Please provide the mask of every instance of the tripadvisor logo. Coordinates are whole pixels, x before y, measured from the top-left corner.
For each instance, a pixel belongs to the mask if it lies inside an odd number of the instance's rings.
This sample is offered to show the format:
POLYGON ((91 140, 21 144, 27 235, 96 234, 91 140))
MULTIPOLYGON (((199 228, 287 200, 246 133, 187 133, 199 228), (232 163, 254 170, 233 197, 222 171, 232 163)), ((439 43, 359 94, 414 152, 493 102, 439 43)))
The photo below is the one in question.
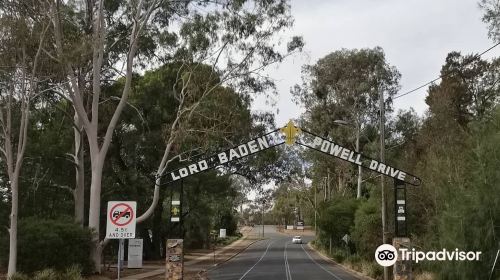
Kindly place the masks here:
POLYGON ((396 248, 393 246, 389 244, 381 244, 376 250, 375 255, 375 259, 379 265, 384 266, 384 267, 391 266, 396 262, 398 254, 396 248))
POLYGON ((398 253, 395 247, 389 244, 382 244, 376 249, 375 258, 378 264, 385 267, 394 265, 399 256, 402 261, 414 260, 417 263, 421 261, 479 261, 482 252, 478 251, 461 251, 457 248, 452 251, 445 249, 438 251, 427 251, 429 252, 417 251, 414 249, 400 248, 398 253))

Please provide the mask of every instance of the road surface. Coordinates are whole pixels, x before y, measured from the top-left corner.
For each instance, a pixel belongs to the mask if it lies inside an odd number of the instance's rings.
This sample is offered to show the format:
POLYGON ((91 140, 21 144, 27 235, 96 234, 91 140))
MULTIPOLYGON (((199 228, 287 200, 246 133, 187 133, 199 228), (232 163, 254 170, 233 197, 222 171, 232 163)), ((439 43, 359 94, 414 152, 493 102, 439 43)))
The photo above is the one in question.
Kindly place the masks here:
MULTIPOLYGON (((231 260, 208 272, 208 278, 211 280, 264 280, 268 279, 275 280, 321 280, 325 279, 340 280, 347 280, 362 279, 338 266, 326 261, 308 247, 307 244, 292 244, 291 237, 275 232, 275 226, 265 226, 265 235, 266 239, 255 243, 231 260)), ((304 243, 311 241, 313 237, 303 237, 304 243)), ((262 226, 255 226, 254 231, 262 231, 262 226)))

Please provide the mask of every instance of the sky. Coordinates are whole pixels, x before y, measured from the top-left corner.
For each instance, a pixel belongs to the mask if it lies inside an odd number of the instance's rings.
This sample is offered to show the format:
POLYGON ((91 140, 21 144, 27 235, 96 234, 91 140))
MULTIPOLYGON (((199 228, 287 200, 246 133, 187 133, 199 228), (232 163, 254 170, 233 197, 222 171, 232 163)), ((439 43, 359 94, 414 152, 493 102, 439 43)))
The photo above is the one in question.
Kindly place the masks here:
MULTIPOLYGON (((262 97, 256 99, 251 107, 255 111, 267 110, 274 112, 277 126, 285 125, 290 118, 298 118, 303 110, 292 101, 290 89, 293 85, 301 83, 301 69, 304 64, 312 64, 329 53, 344 48, 372 48, 378 45, 384 49, 387 62, 397 68, 402 75, 400 83, 402 88, 400 93, 413 89, 437 77, 448 53, 452 51, 459 51, 464 54, 479 53, 495 44, 487 37, 487 25, 481 21, 482 12, 478 6, 478 0, 355 0, 291 0, 292 12, 295 22, 294 27, 285 34, 285 36, 298 35, 303 36, 305 43, 303 52, 288 58, 284 63, 266 70, 267 74, 276 81, 278 95, 272 100, 266 100, 262 97)), ((418 114, 423 115, 427 108, 425 103, 426 87, 409 95, 395 100, 393 105, 397 109, 408 109, 412 106, 418 114)), ((488 58, 500 56, 500 46, 482 56, 488 58)))

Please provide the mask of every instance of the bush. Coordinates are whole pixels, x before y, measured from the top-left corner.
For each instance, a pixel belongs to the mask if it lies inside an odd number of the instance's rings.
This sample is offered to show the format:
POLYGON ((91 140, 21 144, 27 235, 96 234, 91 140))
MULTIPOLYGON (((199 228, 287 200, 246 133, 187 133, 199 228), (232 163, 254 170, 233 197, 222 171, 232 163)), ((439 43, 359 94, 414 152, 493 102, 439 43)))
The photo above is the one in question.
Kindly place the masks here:
POLYGON ((379 195, 372 195, 368 200, 363 202, 357 210, 355 214, 354 226, 352 230, 352 240, 356 246, 356 252, 363 258, 367 260, 373 260, 373 255, 377 247, 382 244, 381 219, 380 200, 378 200, 379 195))
MULTIPOLYGON (((91 240, 91 232, 69 221, 51 220, 46 220, 34 218, 21 219, 18 226, 18 255, 17 270, 30 274, 39 271, 50 268, 59 271, 64 271, 73 266, 78 265, 85 272, 90 272, 92 265, 90 258, 91 240)), ((8 251, 9 243, 8 236, 0 239, 0 256, 2 263, 6 265, 8 261, 8 251)), ((48 270, 42 273, 49 273, 48 270)), ((46 274, 40 274, 41 277, 46 274)))
POLYGON ((42 271, 35 272, 34 276, 34 280, 54 280, 58 278, 58 276, 56 272, 52 269, 46 269, 42 271))
POLYGON ((354 224, 354 218, 356 210, 359 204, 359 201, 352 198, 338 197, 327 202, 321 204, 320 209, 321 215, 318 219, 318 226, 320 230, 319 234, 320 244, 329 246, 329 239, 332 238, 332 243, 334 247, 340 247, 344 246, 344 242, 342 238, 345 234, 349 234, 351 229, 354 224))
POLYGON ((41 271, 35 271, 32 278, 22 273, 17 273, 8 279, 11 280, 31 280, 29 279, 38 280, 83 280, 81 273, 81 269, 77 266, 71 266, 64 272, 59 272, 49 268, 41 271))
POLYGON ((31 278, 26 275, 22 273, 18 273, 20 272, 16 273, 7 279, 10 280, 31 280, 29 279, 31 278))

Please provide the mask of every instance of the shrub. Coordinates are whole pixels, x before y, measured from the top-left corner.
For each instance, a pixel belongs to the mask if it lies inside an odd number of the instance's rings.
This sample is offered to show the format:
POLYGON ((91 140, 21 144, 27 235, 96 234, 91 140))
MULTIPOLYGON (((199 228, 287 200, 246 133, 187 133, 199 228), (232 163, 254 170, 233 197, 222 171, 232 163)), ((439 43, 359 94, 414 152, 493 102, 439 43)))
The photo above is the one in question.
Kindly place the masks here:
POLYGON ((31 280, 29 279, 31 278, 26 275, 22 273, 16 272, 18 273, 16 273, 7 279, 10 280, 31 280))
POLYGON ((35 272, 33 280, 54 280, 58 278, 58 276, 56 272, 52 269, 46 269, 44 270, 35 272))
POLYGON ((378 199, 379 195, 372 195, 368 200, 363 202, 357 210, 355 214, 354 226, 352 229, 352 240, 356 246, 356 252, 363 258, 367 260, 371 260, 376 249, 382 242, 381 221, 380 203, 378 199))
MULTIPOLYGON (((82 268, 84 272, 89 272, 92 266, 90 258, 91 238, 91 232, 69 221, 53 220, 46 220, 34 218, 21 219, 18 226, 18 255, 17 270, 30 274, 36 271, 42 271, 38 273, 50 273, 50 271, 43 272, 42 270, 49 268, 59 271, 63 271, 76 265, 82 268)), ((0 256, 2 263, 6 264, 8 260, 8 250, 9 244, 8 237, 0 239, 0 256)), ((46 274, 40 274, 41 277, 46 274)))
POLYGON ((56 271, 50 268, 49 269, 45 269, 41 271, 37 271, 33 273, 33 277, 30 277, 22 273, 17 273, 8 279, 11 280, 67 280, 83 280, 83 277, 81 275, 81 269, 77 266, 71 266, 63 272, 56 271))

